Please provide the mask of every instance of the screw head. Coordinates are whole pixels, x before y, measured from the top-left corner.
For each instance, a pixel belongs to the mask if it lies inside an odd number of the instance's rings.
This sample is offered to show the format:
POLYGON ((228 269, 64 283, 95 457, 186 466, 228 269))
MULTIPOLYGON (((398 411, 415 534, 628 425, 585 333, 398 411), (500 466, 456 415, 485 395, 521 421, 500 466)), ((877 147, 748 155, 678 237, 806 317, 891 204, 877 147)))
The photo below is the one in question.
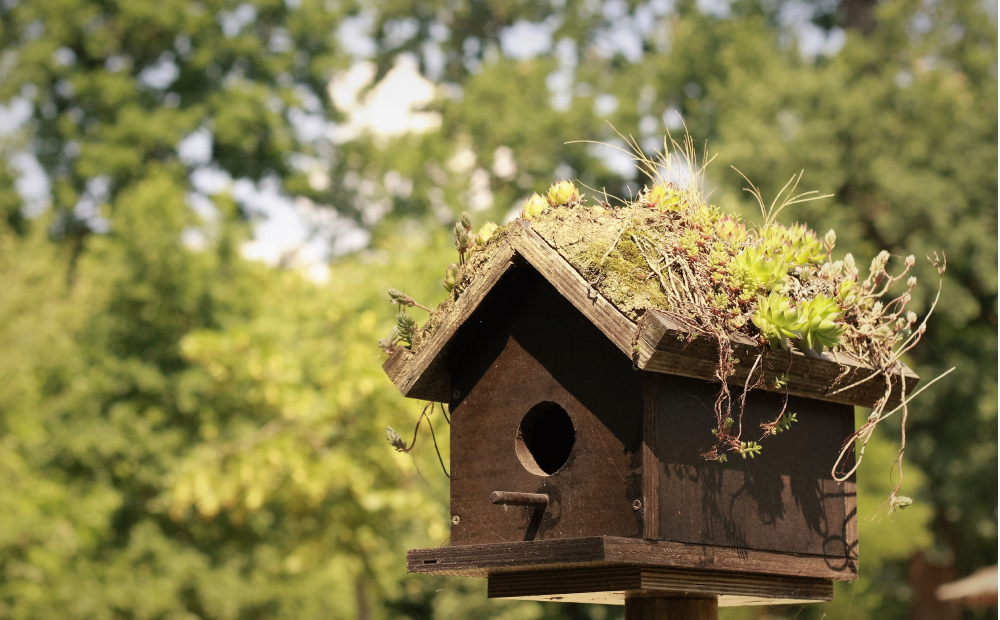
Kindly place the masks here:
POLYGON ((642 508, 642 504, 641 500, 637 499, 632 502, 632 508, 634 511, 638 511, 642 508))
POLYGON ((460 517, 457 515, 453 515, 451 518, 451 522, 453 526, 457 526, 460 522, 460 517))
POLYGON ((452 397, 455 401, 459 399, 461 395, 460 391, 456 389, 452 393, 452 397))

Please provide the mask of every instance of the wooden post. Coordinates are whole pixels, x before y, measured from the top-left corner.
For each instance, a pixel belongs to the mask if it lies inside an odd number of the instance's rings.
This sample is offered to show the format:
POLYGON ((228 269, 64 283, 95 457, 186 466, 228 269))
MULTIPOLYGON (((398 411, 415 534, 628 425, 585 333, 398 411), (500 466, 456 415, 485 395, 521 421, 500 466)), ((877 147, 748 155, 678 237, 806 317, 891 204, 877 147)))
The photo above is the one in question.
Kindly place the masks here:
POLYGON ((689 598, 645 596, 626 598, 625 605, 625 620, 718 620, 718 602, 716 598, 689 598))

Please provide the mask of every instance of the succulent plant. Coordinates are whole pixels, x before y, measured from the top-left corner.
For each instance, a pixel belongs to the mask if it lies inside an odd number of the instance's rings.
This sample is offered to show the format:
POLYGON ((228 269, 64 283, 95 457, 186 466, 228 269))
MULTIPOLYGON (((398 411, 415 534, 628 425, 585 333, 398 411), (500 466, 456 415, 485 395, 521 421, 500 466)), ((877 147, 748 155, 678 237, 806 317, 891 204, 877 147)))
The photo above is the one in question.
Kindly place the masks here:
POLYGON ((398 452, 407 452, 407 446, 405 442, 395 430, 390 427, 386 427, 386 437, 391 446, 398 452))
POLYGON ((741 442, 739 446, 738 452, 744 460, 748 456, 752 459, 761 452, 762 448, 758 443, 754 441, 748 442, 741 442))
POLYGON ((856 303, 860 296, 860 288, 853 278, 845 278, 840 284, 837 289, 837 297, 841 306, 846 309, 852 307, 856 303))
POLYGON ((824 246, 826 250, 827 254, 831 255, 836 242, 836 232, 832 229, 825 234, 824 239, 824 246))
POLYGON ((479 246, 485 246, 492 237, 498 228, 498 225, 491 221, 487 221, 481 226, 476 238, 477 242, 479 246))
POLYGON ((706 234, 715 228, 717 222, 721 216, 721 212, 716 205, 702 204, 696 208, 691 216, 692 223, 696 226, 702 227, 706 234))
POLYGON ((546 197, 549 203, 553 206, 564 206, 579 201, 580 196, 574 184, 568 180, 561 180, 551 186, 547 192, 546 197))
POLYGON ((758 298, 758 307, 751 317, 752 322, 760 331, 772 349, 782 348, 788 349, 787 339, 798 337, 797 328, 800 322, 800 313, 792 304, 791 300, 786 296, 773 291, 767 298, 762 297, 758 298))
POLYGON ((771 255, 784 257, 789 250, 791 245, 788 229, 780 224, 773 223, 759 231, 759 235, 762 241, 761 246, 765 252, 771 255))
POLYGON ((789 250, 786 254, 786 261, 792 265, 818 264, 826 256, 822 242, 813 231, 802 225, 797 224, 787 231, 790 244, 789 250))
POLYGON ((396 344, 399 340, 400 335, 398 327, 394 326, 385 337, 379 339, 378 346, 386 353, 391 355, 394 352, 396 344))
POLYGON ((391 287, 388 291, 391 303, 404 307, 417 307, 429 312, 432 310, 420 304, 411 296, 391 287))
POLYGON ((520 215, 521 219, 530 220, 544 212, 549 206, 549 202, 544 198, 535 192, 533 195, 526 199, 520 215))
POLYGON ((446 291, 451 292, 455 287, 457 280, 458 265, 454 263, 450 263, 446 269, 443 285, 446 291))
POLYGON ((770 434, 774 435, 790 429, 792 424, 798 421, 796 413, 787 413, 783 415, 770 426, 770 434))
POLYGON ((672 183, 657 183, 645 193, 644 197, 646 204, 649 208, 654 208, 662 212, 676 212, 681 210, 683 206, 682 195, 672 183))
POLYGON ((413 341, 417 328, 417 324, 414 318, 402 310, 396 314, 396 321, 399 334, 399 340, 405 344, 408 348, 412 346, 413 341))
POLYGON ((798 334, 795 345, 804 350, 808 348, 822 354, 824 347, 833 347, 840 344, 840 338, 845 330, 844 326, 836 322, 842 317, 837 301, 819 293, 816 297, 802 303, 799 309, 800 321, 796 328, 798 334))
POLYGON ((769 291, 773 291, 779 288, 784 284, 787 274, 786 264, 781 256, 770 255, 764 247, 747 248, 735 258, 733 273, 742 280, 743 289, 749 289, 754 292, 761 288, 765 288, 769 291))
POLYGON ((462 222, 455 223, 454 232, 454 243, 456 248, 459 253, 461 261, 464 261, 465 255, 475 244, 474 236, 463 226, 462 222))
POLYGON ((739 244, 745 241, 747 237, 747 231, 745 225, 740 222, 736 217, 725 215, 716 220, 716 233, 720 238, 733 244, 739 244))

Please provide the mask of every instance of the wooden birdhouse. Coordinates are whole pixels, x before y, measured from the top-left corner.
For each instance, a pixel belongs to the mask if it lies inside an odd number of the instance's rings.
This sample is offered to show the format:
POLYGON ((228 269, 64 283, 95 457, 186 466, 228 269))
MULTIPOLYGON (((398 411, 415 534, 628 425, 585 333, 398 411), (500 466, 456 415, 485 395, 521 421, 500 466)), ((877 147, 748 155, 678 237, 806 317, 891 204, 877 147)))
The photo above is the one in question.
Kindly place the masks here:
MULTIPOLYGON (((448 312, 414 352, 399 347, 383 365, 387 374, 406 397, 448 403, 451 411, 451 544, 408 552, 409 572, 488 577, 489 597, 628 604, 651 615, 662 605, 699 606, 708 618, 716 606, 830 601, 835 580, 856 580, 859 554, 854 482, 835 483, 830 469, 854 428, 854 406, 870 406, 885 393, 885 382, 871 381, 843 391, 839 389, 874 371, 844 355, 805 356, 797 352, 775 351, 762 358, 763 388, 749 392, 742 417, 744 428, 757 428, 786 404, 799 418, 793 431, 772 437, 760 458, 711 461, 701 456, 712 443, 713 407, 720 387, 715 374, 718 352, 711 338, 693 338, 665 313, 650 310, 634 323, 594 289, 551 245, 520 220, 504 237, 448 312)), ((729 381, 742 387, 761 348, 753 342, 735 342, 736 371, 729 381)), ((898 402, 903 384, 909 394, 918 378, 905 367, 895 378, 891 399, 898 402)))

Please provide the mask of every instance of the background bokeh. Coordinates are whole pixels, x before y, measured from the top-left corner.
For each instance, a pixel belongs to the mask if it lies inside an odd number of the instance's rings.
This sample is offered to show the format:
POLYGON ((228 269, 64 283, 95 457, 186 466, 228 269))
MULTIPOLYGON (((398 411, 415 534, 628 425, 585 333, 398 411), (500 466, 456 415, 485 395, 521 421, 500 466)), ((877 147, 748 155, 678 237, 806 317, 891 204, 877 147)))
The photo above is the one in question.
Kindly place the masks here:
MULTIPOLYGON (((611 125, 650 149, 687 130, 715 156, 706 179, 716 205, 756 217, 735 166, 771 196, 802 168, 805 185, 834 197, 789 208, 781 219, 838 231, 838 253, 853 252, 864 265, 880 249, 920 257, 915 310, 926 310, 937 275, 922 257, 940 250, 949 256, 944 293, 925 340, 907 361, 925 378, 956 365, 909 413, 904 490, 916 503, 890 518, 884 508, 900 431, 896 417, 881 429, 860 472, 861 579, 838 587, 832 604, 725 611, 726 618, 959 618, 954 608, 927 617, 934 586, 997 560, 997 11, 991 0, 384 0, 368 3, 334 0, 1 0, 0 5, 0 618, 174 619, 337 618, 619 618, 621 608, 488 601, 482 580, 406 576, 404 550, 448 541, 447 483, 425 434, 412 457, 391 451, 383 434, 389 424, 408 436, 421 404, 401 398, 381 371, 376 340, 394 323, 385 288, 400 287, 428 306, 443 300, 442 269, 455 258, 446 232, 464 209, 476 222, 509 220, 525 196, 564 176, 621 196, 642 187, 628 159, 609 147, 566 142, 589 139, 622 146, 611 125)), ((996 609, 964 612, 967 617, 996 617, 996 609)), ((448 425, 434 417, 440 438, 448 425)))

